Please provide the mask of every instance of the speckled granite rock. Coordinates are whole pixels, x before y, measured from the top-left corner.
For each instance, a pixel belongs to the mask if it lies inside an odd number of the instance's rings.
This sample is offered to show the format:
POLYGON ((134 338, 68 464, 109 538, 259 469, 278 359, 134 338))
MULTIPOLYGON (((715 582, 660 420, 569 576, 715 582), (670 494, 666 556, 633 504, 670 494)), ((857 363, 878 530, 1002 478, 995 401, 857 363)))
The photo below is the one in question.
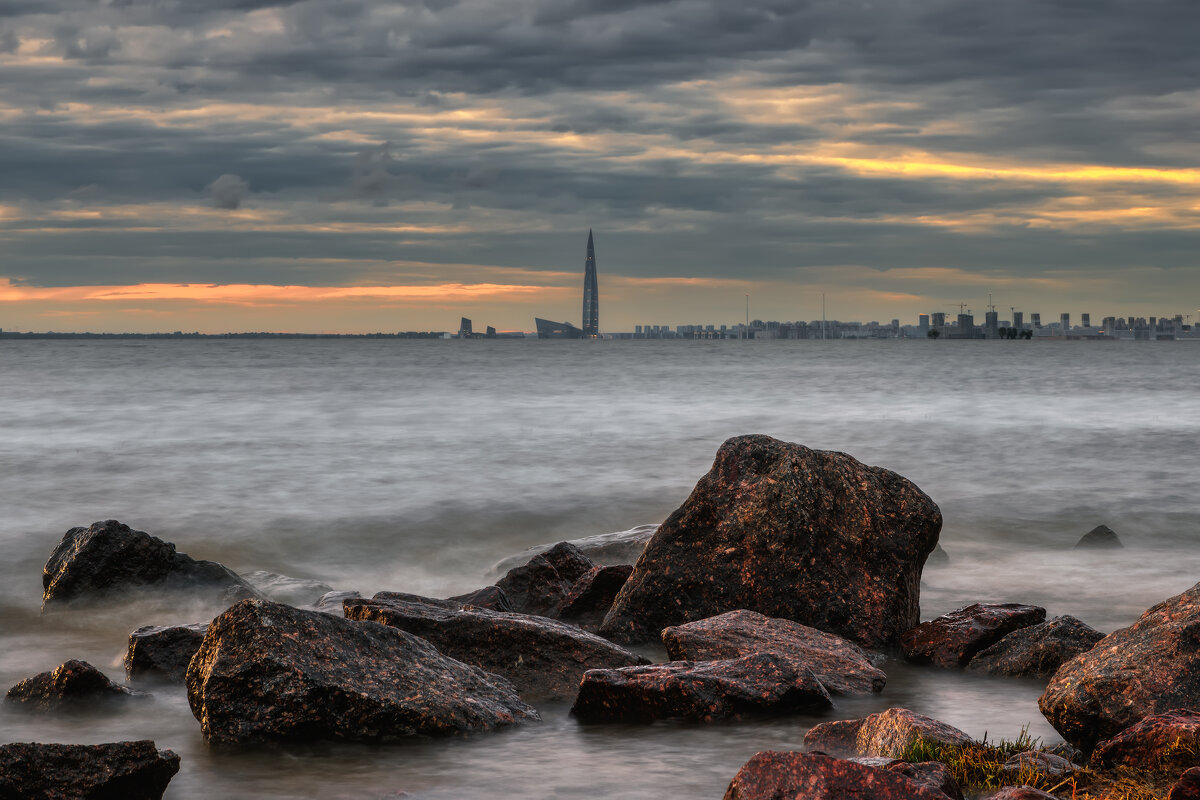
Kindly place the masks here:
POLYGON ((1167 800, 1200 800, 1200 767, 1191 767, 1182 773, 1177 781, 1170 790, 1167 800))
POLYGON ((1194 765, 1200 752, 1200 710, 1177 710, 1146 717, 1112 737, 1099 743, 1092 754, 1092 762, 1103 767, 1124 766, 1147 771, 1173 771, 1194 765))
POLYGON ((521 613, 543 616, 553 616, 569 595, 571 584, 544 555, 538 555, 522 566, 512 569, 496 583, 509 600, 513 609, 521 613))
POLYGON ((967 665, 968 671, 1013 677, 1031 677, 1050 678, 1062 664, 1079 654, 1089 650, 1105 636, 1073 616, 1065 615, 1011 632, 992 645, 976 654, 967 665))
POLYGON ((494 584, 470 592, 449 598, 448 600, 465 606, 469 605, 481 608, 504 612, 516 611, 515 609, 502 589, 494 584))
POLYGON ((1173 710, 1200 709, 1200 649, 1196 645, 1200 622, 1200 584, 1149 609, 1132 626, 1113 632, 1088 651, 1065 663, 1056 673, 1039 699, 1041 712, 1064 739, 1087 752, 1100 740, 1106 739, 1147 716, 1173 710))
POLYGON ((867 466, 843 453, 814 450, 757 434, 729 439, 719 448, 712 469, 698 482, 690 497, 662 524, 646 548, 600 629, 601 635, 621 641, 649 641, 666 628, 744 608, 773 617, 789 619, 841 636, 870 649, 894 647, 901 633, 919 622, 919 584, 924 561, 936 545, 942 517, 936 504, 908 480, 889 470, 867 466))
POLYGON ((994 644, 1015 630, 1044 622, 1046 613, 1044 608, 1017 603, 975 603, 923 623, 905 632, 899 640, 906 659, 919 664, 930 664, 944 668, 965 667, 976 654, 994 644))
POLYGON ((1097 526, 1082 536, 1075 546, 1076 549, 1114 549, 1123 548, 1123 544, 1116 533, 1103 524, 1097 526))
POLYGON ((886 769, 881 769, 823 755, 797 752, 766 751, 758 753, 743 765, 726 789, 724 800, 864 800, 947 800, 948 796, 937 789, 919 782, 908 776, 886 769))
POLYGON ((885 767, 890 771, 906 776, 920 783, 940 791, 952 800, 965 800, 961 788, 952 775, 949 768, 943 763, 935 761, 913 763, 901 761, 897 761, 885 767))
POLYGON ((145 626, 134 631, 130 635, 124 662, 127 679, 159 679, 183 683, 189 662, 200 646, 208 627, 208 623, 196 623, 187 625, 157 626, 145 626))
POLYGON ((207 741, 218 743, 322 739, 384 741, 407 737, 492 729, 539 718, 536 711, 521 700, 507 680, 447 657, 425 641, 406 632, 374 622, 355 622, 258 599, 238 603, 214 619, 187 673, 188 701, 207 741))
POLYGON ((882 756, 894 758, 902 754, 904 750, 919 740, 946 746, 961 746, 971 743, 971 738, 963 731, 934 719, 903 708, 892 708, 860 719, 831 721, 814 726, 805 734, 804 743, 808 750, 821 752, 836 756, 882 756))
POLYGON ((558 611, 559 618, 589 629, 597 629, 610 608, 615 597, 628 579, 633 569, 632 565, 595 566, 575 581, 558 611))
POLYGON ((0 745, 0 798, 27 800, 160 800, 170 780, 179 771, 180 757, 171 750, 157 750, 153 741, 144 740, 90 745, 66 744, 16 743, 0 745))
POLYGON ((223 565, 209 561, 198 561, 176 551, 174 545, 112 519, 85 527, 70 528, 48 559, 43 572, 43 607, 58 602, 109 595, 135 588, 153 587, 162 589, 200 591, 230 602, 258 594, 249 584, 223 565))
POLYGON ((597 565, 593 560, 583 553, 579 547, 567 541, 563 541, 556 544, 548 550, 541 554, 549 563, 553 565, 563 579, 572 584, 597 565))
POLYGON ((443 654, 508 678, 526 700, 557 700, 574 699, 584 672, 589 669, 625 667, 649 663, 646 659, 575 626, 542 617, 480 609, 453 609, 411 602, 372 599, 346 602, 345 617, 355 620, 371 620, 405 630, 430 642, 443 654))
POLYGON ((148 694, 116 684, 91 664, 78 660, 69 660, 53 670, 41 673, 20 682, 8 690, 5 698, 8 703, 25 710, 50 711, 76 709, 99 703, 118 702, 136 698, 149 698, 148 694))
POLYGON ((697 662, 674 662, 649 666, 591 670, 584 674, 571 714, 585 722, 651 722, 658 719, 675 718, 703 721, 784 712, 820 712, 832 706, 829 695, 809 670, 799 669, 788 659, 768 654, 756 654, 735 659, 697 662))
POLYGON ((882 690, 886 682, 886 674, 872 665, 865 651, 849 641, 790 620, 767 617, 752 611, 735 610, 711 618, 664 629, 661 634, 669 659, 694 661, 733 658, 754 653, 772 653, 796 660, 798 664, 811 670, 831 694, 865 694, 882 690))

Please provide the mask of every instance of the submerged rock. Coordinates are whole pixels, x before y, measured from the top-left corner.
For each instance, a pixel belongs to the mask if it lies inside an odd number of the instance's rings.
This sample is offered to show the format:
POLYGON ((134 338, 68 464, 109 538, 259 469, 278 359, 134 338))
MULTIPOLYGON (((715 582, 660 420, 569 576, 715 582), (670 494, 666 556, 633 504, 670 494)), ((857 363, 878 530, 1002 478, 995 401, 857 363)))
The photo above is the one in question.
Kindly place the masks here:
POLYGON ((324 739, 385 741, 408 737, 493 729, 540 718, 505 679, 442 655, 429 643, 406 632, 374 622, 356 622, 261 600, 244 600, 214 619, 187 673, 188 701, 207 741, 221 743, 324 739))
POLYGON ((263 596, 273 601, 301 607, 318 602, 319 598, 333 590, 333 588, 317 580, 298 578, 261 570, 256 570, 241 576, 263 596))
POLYGON ((950 562, 950 558, 947 552, 938 544, 926 559, 925 566, 947 566, 950 562))
MULTIPOLYGON (((598 565, 608 565, 632 563, 639 558, 647 543, 659 526, 655 524, 647 524, 634 527, 629 530, 589 536, 567 541, 598 565)), ((521 553, 505 558, 492 567, 491 574, 502 575, 514 568, 523 565, 535 556, 550 550, 555 544, 542 544, 530 548, 521 553)))
POLYGON ((1179 710, 1148 716, 1112 737, 1098 744, 1092 755, 1093 763, 1103 766, 1123 766, 1146 771, 1165 771, 1193 765, 1200 757, 1200 710, 1179 710))
POLYGON ((905 632, 900 641, 905 657, 914 663, 929 664, 944 668, 965 667, 975 654, 997 642, 1015 630, 1043 622, 1046 615, 1045 608, 1017 603, 975 603, 923 623, 905 632))
POLYGON ((310 608, 320 612, 330 614, 336 617, 343 617, 344 604, 346 600, 362 599, 362 595, 358 592, 353 590, 337 590, 328 592, 320 597, 310 608))
POLYGON ((948 794, 900 773, 823 755, 798 752, 767 751, 758 753, 742 766, 729 785, 723 800, 849 800, 948 800, 948 794))
POLYGON ((19 798, 23 800, 68 800, 75 798, 104 800, 160 800, 170 780, 179 771, 180 757, 171 750, 157 750, 153 741, 143 740, 90 745, 70 744, 16 743, 0 745, 0 798, 19 798))
POLYGON ((202 591, 231 602, 246 597, 257 596, 257 592, 231 570, 216 562, 195 560, 185 554, 176 552, 174 545, 114 520, 108 520, 69 530, 49 558, 43 570, 43 608, 52 603, 106 595, 143 587, 153 587, 174 590, 202 591))
POLYGON ((771 653, 795 660, 797 665, 811 670, 831 694, 865 694, 881 691, 886 682, 886 675, 872 664, 864 651, 849 641, 790 620, 770 618, 752 611, 736 610, 707 619, 667 628, 661 633, 669 658, 674 661, 694 661, 733 658, 754 653, 771 653))
POLYGON ((1062 664, 1079 654, 1089 650, 1105 636, 1073 616, 1065 615, 1041 623, 1013 631, 989 647, 977 653, 966 666, 969 671, 1014 677, 1041 677, 1050 678, 1062 664))
POLYGON ((127 679, 159 679, 183 683, 189 662, 200 646, 208 627, 208 622, 184 625, 160 626, 145 626, 134 631, 130 636, 124 662, 127 679))
POLYGON ((663 629, 742 608, 795 621, 841 636, 867 648, 889 648, 919 620, 919 584, 924 561, 936 544, 942 518, 937 505, 911 482, 888 470, 864 465, 846 454, 815 450, 760 435, 733 437, 721 446, 711 469, 697 484, 690 497, 658 529, 614 603, 599 632, 620 641, 648 641, 663 629))
POLYGON ((1149 608, 1136 623, 1106 636, 1090 650, 1065 663, 1055 674, 1038 701, 1043 715, 1067 741, 1088 753, 1098 741, 1111 737, 1145 717, 1174 710, 1200 709, 1200 649, 1195 646, 1200 625, 1200 583, 1187 591, 1149 608))
POLYGON ((972 743, 971 738, 965 732, 932 718, 901 708, 893 708, 860 719, 832 721, 813 726, 804 737, 805 748, 837 756, 882 756, 892 758, 899 758, 907 748, 920 741, 947 747, 959 747, 972 743))
POLYGON ((1097 526, 1082 536, 1075 546, 1075 549, 1115 549, 1124 547, 1116 533, 1103 524, 1097 526))
POLYGON ((648 723, 659 719, 674 718, 701 721, 785 712, 820 712, 832 707, 829 695, 810 670, 800 669, 790 660, 770 654, 756 654, 734 659, 696 662, 672 662, 658 665, 590 670, 584 674, 571 714, 585 722, 627 722, 648 723))
POLYGON ((444 655, 506 677, 527 700, 574 699, 584 672, 590 669, 648 664, 647 660, 617 645, 574 626, 547 618, 513 613, 503 613, 480 608, 449 608, 405 601, 372 599, 346 602, 345 617, 355 620, 371 620, 402 629, 430 642, 444 655))
POLYGON ((136 698, 149 698, 148 694, 116 684, 91 664, 78 660, 69 660, 53 670, 45 672, 24 680, 9 689, 6 695, 6 701, 23 709, 43 711, 66 710, 85 708, 92 705, 136 698))
POLYGON ((633 569, 632 565, 595 566, 575 581, 557 613, 560 618, 589 629, 598 628, 610 608, 615 597, 628 579, 633 569))

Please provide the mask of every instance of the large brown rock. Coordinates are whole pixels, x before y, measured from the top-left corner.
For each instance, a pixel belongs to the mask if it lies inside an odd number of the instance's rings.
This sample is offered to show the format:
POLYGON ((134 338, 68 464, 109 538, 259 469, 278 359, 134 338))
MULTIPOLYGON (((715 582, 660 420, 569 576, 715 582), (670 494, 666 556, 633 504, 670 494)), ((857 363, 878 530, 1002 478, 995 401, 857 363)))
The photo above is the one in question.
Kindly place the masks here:
POLYGON ((192 657, 199 648, 207 631, 208 623, 197 623, 185 625, 159 626, 143 626, 130 634, 124 665, 127 679, 157 679, 182 683, 185 677, 188 665, 192 657))
POLYGON ((633 569, 632 565, 595 566, 575 581, 558 611, 559 618, 592 630, 598 627, 611 607, 614 599, 629 577, 633 569))
POLYGON ((1200 800, 1200 767, 1191 767, 1183 772, 1168 794, 1167 800, 1200 800))
POLYGON ((1173 771, 1194 765, 1200 758, 1200 710, 1180 710, 1151 715, 1098 744, 1092 754, 1093 763, 1104 767, 1123 766, 1146 771, 1173 771))
POLYGON ((733 658, 754 653, 771 653, 792 659, 812 671, 831 694, 866 694, 883 690, 887 676, 872 664, 864 651, 849 641, 790 620, 770 618, 752 611, 736 610, 710 618, 664 629, 661 634, 669 659, 696 661, 733 658))
POLYGON ((839 635, 867 648, 891 648, 903 632, 919 622, 919 585, 923 564, 937 542, 942 517, 936 504, 908 480, 889 470, 867 466, 843 453, 816 450, 761 435, 734 437, 721 445, 711 470, 698 482, 690 497, 662 524, 646 548, 600 629, 602 635, 622 641, 651 640, 663 629, 742 608, 792 620, 839 635))
POLYGON ((1200 588, 1200 584, 1147 610, 1135 624, 1111 633, 1088 651, 1065 663, 1056 673, 1039 699, 1039 709, 1065 740, 1089 753, 1096 742, 1106 739, 1147 716, 1173 710, 1200 709, 1200 588))
POLYGON ((965 732, 934 719, 903 708, 892 708, 860 719, 832 721, 815 726, 806 733, 804 741, 806 749, 838 756, 880 756, 898 759, 906 749, 919 742, 948 747, 959 747, 972 743, 971 739, 965 732))
POLYGON ((1031 677, 1050 678, 1062 664, 1079 654, 1089 650, 1105 636, 1073 616, 1065 615, 1011 632, 992 645, 974 655, 966 667, 968 671, 1013 677, 1031 677))
POLYGON ((965 667, 978 652, 991 646, 1015 630, 1044 622, 1046 614, 1045 608, 1017 603, 975 603, 923 623, 905 632, 900 641, 905 657, 914 663, 929 664, 944 668, 965 667))
POLYGON ((344 615, 351 620, 371 620, 402 629, 430 642, 444 655, 506 677, 526 700, 561 700, 574 698, 585 670, 598 668, 612 668, 649 664, 646 659, 578 627, 547 618, 514 613, 504 613, 478 608, 450 608, 413 602, 371 599, 346 602, 344 615))
POLYGON ((571 714, 585 722, 651 722, 658 719, 676 718, 700 721, 787 712, 819 712, 832 707, 829 695, 809 670, 799 668, 790 660, 769 654, 756 654, 735 659, 697 662, 677 662, 648 666, 591 670, 584 674, 571 714))
POLYGON ((176 552, 174 545, 114 520, 108 520, 69 530, 48 559, 43 572, 43 606, 88 597, 100 597, 143 587, 203 592, 217 598, 230 601, 259 595, 252 587, 229 569, 216 562, 195 560, 185 554, 176 552))
POLYGON ((157 750, 153 741, 143 740, 89 745, 69 744, 17 743, 0 745, 0 798, 30 800, 160 800, 170 780, 179 771, 180 757, 171 750, 157 750))
POLYGON ((81 709, 91 705, 123 701, 134 698, 149 698, 148 694, 116 684, 95 667, 85 661, 71 659, 54 669, 24 680, 9 689, 5 698, 8 703, 25 710, 47 711, 81 709))
POLYGON ((357 622, 260 600, 244 600, 214 619, 187 672, 188 701, 209 742, 226 743, 322 739, 385 741, 407 737, 492 729, 539 718, 536 711, 521 700, 507 680, 441 654, 429 643, 409 633, 374 622, 357 622))
POLYGON ((937 789, 889 769, 881 769, 823 755, 797 752, 766 751, 758 753, 743 765, 726 789, 724 800, 835 800, 948 800, 948 796, 937 789))

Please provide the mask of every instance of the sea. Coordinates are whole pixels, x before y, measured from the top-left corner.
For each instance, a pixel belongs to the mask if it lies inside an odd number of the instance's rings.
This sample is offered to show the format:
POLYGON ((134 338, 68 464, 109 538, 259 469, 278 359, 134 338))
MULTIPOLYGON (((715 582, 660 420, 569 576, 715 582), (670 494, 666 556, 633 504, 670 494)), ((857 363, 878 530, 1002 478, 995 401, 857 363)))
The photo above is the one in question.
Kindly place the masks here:
MULTIPOLYGON (((86 659, 120 682, 128 634, 142 625, 206 621, 221 610, 194 600, 147 597, 42 614, 41 567, 67 529, 111 518, 175 543, 180 551, 293 590, 401 591, 443 597, 489 584, 497 563, 534 546, 657 524, 684 501, 726 438, 752 432, 843 453, 905 475, 940 504, 947 564, 926 567, 921 597, 923 619, 978 601, 1035 603, 1109 633, 1200 580, 1200 343, 1052 341, 604 341, 335 339, 0 340, 0 690, 72 658, 86 659), (1075 550, 1077 539, 1101 523, 1119 533, 1123 550, 1075 550)), ((1048 744, 1061 741, 1038 711, 1039 682, 918 668, 893 659, 883 663, 889 682, 880 695, 837 699, 833 712, 714 724, 580 725, 565 704, 541 706, 542 722, 486 734, 386 745, 318 743, 229 751, 206 747, 181 686, 154 686, 152 699, 118 711, 68 716, 19 713, 0 702, 0 741, 99 742, 149 738, 183 757, 167 798, 643 798, 720 796, 740 765, 760 750, 800 749, 805 731, 819 722, 904 706, 996 742, 1026 732, 1048 744)))

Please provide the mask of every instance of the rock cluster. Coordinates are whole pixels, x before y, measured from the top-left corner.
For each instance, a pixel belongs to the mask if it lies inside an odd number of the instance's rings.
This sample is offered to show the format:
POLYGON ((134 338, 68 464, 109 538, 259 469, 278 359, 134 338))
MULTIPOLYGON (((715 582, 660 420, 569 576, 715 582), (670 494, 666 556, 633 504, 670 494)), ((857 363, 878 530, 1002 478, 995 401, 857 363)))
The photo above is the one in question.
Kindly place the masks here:
POLYGON ((958 747, 969 744, 973 741, 965 732, 934 719, 903 708, 892 708, 860 719, 831 721, 814 726, 805 734, 804 743, 808 750, 839 756, 880 756, 890 758, 899 757, 905 750, 920 741, 948 747, 958 747))
POLYGON ((977 653, 996 643, 1015 630, 1043 622, 1046 615, 1045 608, 1017 603, 975 603, 921 624, 905 632, 900 641, 905 657, 912 662, 946 668, 964 668, 977 653))
POLYGON ((1105 636, 1071 615, 1063 615, 1043 622, 1013 631, 974 656, 967 665, 968 671, 1013 677, 1036 677, 1049 678, 1067 661, 1095 646, 1105 636))

